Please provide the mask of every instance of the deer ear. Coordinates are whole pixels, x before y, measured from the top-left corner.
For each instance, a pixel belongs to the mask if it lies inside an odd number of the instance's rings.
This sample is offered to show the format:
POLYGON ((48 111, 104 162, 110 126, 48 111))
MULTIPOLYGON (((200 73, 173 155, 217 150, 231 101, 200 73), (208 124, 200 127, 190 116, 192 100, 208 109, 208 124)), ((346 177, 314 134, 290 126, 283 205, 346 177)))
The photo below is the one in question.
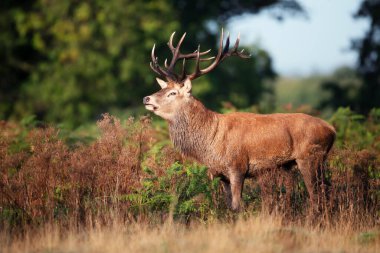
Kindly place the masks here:
POLYGON ((190 80, 191 79, 186 79, 182 88, 181 88, 184 92, 185 94, 189 95, 191 94, 192 84, 190 80))
POLYGON ((156 80, 160 86, 162 90, 163 89, 166 88, 168 86, 167 82, 166 82, 159 78, 156 78, 156 80))

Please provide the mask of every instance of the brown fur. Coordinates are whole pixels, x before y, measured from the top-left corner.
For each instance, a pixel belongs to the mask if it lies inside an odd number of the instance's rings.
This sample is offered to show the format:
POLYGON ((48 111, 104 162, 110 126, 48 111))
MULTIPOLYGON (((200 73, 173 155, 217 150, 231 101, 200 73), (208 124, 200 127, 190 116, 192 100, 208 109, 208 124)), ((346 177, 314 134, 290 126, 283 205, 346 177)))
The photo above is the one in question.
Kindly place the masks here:
POLYGON ((318 200, 317 187, 318 178, 321 174, 323 164, 335 138, 335 129, 323 120, 304 114, 297 113, 293 114, 276 114, 264 115, 240 112, 225 114, 220 114, 207 109, 200 101, 191 96, 191 81, 186 81, 184 85, 170 83, 164 89, 144 99, 145 106, 168 121, 171 138, 174 144, 184 155, 194 158, 201 163, 209 167, 209 171, 212 177, 218 176, 222 178, 223 185, 232 210, 238 210, 241 205, 241 194, 245 178, 254 176, 259 171, 276 168, 280 169, 296 163, 303 177, 310 196, 311 206, 315 210, 315 204, 318 200), (173 91, 177 92, 175 96, 169 94, 173 91), (149 106, 154 104, 155 110, 149 106), (147 98, 149 103, 145 104, 147 98))

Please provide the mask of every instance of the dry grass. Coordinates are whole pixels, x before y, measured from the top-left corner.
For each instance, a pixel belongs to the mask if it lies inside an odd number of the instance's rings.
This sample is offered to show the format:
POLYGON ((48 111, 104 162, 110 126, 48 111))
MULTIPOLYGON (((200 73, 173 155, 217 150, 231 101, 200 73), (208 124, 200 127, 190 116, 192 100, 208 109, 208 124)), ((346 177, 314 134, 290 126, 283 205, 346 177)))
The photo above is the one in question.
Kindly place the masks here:
POLYGON ((348 225, 342 222, 339 227, 317 228, 311 226, 283 225, 280 218, 268 216, 257 216, 226 223, 214 222, 207 224, 198 224, 187 226, 179 224, 167 223, 160 226, 147 226, 139 223, 120 225, 123 223, 116 223, 111 226, 88 229, 81 231, 66 230, 59 227, 50 226, 34 231, 29 231, 24 238, 10 241, 9 236, 3 234, 0 240, 0 247, 4 253, 11 252, 98 252, 106 253, 111 252, 190 252, 194 253, 199 252, 310 252, 377 252, 380 248, 380 230, 364 231, 354 230, 348 225))

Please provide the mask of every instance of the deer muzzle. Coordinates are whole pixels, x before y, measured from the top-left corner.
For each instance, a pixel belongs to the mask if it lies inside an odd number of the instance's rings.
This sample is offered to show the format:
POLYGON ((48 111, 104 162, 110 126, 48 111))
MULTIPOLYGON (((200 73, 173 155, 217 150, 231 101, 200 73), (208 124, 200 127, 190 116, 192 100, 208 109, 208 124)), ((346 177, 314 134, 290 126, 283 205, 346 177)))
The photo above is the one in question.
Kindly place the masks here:
POLYGON ((153 103, 152 101, 153 99, 149 96, 147 96, 143 98, 143 104, 144 104, 146 109, 150 111, 154 111, 158 109, 158 106, 153 103))

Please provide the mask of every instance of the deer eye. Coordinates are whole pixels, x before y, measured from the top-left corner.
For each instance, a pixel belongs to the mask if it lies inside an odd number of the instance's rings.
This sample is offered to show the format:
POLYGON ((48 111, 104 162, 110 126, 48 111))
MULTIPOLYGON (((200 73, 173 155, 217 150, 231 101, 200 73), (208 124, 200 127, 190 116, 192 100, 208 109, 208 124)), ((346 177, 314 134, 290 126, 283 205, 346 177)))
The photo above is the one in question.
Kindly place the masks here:
POLYGON ((174 92, 170 92, 167 96, 167 97, 176 95, 177 93, 173 91, 174 92))

